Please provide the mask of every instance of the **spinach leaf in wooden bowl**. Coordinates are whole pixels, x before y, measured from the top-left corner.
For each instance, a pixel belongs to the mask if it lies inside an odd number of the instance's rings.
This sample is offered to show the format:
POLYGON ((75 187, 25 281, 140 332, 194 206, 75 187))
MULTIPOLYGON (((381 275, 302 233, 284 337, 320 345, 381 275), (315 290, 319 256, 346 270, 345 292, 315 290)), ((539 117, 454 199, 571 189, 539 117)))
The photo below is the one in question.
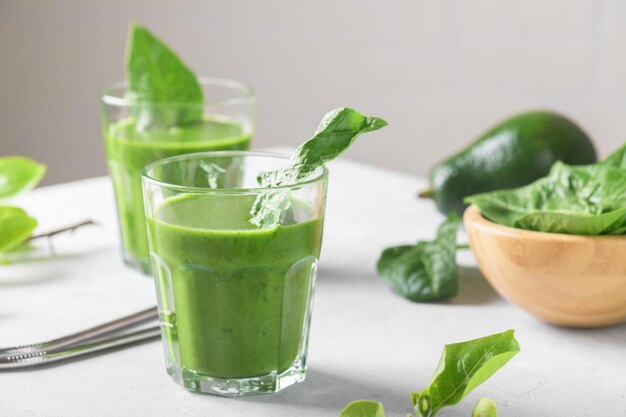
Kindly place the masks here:
POLYGON ((523 187, 478 194, 464 199, 467 203, 476 205, 484 217, 499 224, 522 229, 545 232, 581 235, 626 235, 626 144, 604 160, 592 165, 576 166, 556 162, 547 176, 523 187))

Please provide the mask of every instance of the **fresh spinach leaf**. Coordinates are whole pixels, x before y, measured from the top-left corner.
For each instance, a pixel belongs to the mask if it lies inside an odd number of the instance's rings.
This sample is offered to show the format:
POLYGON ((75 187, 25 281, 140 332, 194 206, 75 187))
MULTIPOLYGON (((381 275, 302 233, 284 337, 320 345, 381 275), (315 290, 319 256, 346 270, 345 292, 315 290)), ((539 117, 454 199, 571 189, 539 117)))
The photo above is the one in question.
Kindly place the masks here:
POLYGON ((612 166, 618 168, 626 168, 626 143, 623 146, 612 153, 606 158, 599 164, 612 166))
POLYGON ((520 188, 478 194, 464 199, 469 204, 475 204, 480 210, 482 215, 488 219, 507 226, 537 231, 583 235, 606 235, 623 234, 626 222, 626 169, 620 166, 622 156, 617 152, 606 160, 596 164, 581 166, 571 166, 558 162, 554 164, 548 176, 520 188))
POLYGON ((385 417, 384 409, 382 404, 378 402, 369 400, 359 400, 350 403, 343 409, 339 417, 385 417))
POLYGON ((455 260, 456 252, 456 237, 460 221, 457 215, 452 213, 438 229, 436 238, 432 241, 421 241, 414 245, 406 245, 387 248, 383 252, 377 264, 377 269, 379 276, 386 280, 396 292, 410 300, 420 302, 440 300, 451 297, 457 294, 458 273, 455 260))
POLYGON ((39 183, 45 174, 46 170, 46 166, 26 157, 16 156, 8 156, 4 157, 0 157, 0 199, 11 197, 15 195, 33 188, 39 183))
POLYGON ((10 206, 0 206, 0 252, 6 252, 15 248, 26 241, 31 235, 37 224, 36 220, 28 215, 25 211, 19 208, 10 206))
MULTIPOLYGON (((340 108, 331 111, 325 115, 314 133, 313 137, 299 147, 291 156, 286 166, 278 170, 263 172, 258 175, 258 182, 263 187, 272 187, 293 184, 308 177, 317 169, 342 154, 355 140, 361 134, 380 129, 386 126, 387 122, 379 118, 366 116, 350 108, 340 108)), ((250 212, 251 216, 250 222, 258 227, 273 227, 279 223, 290 204, 289 190, 268 191, 259 195, 250 212)))
POLYGON ((496 417, 498 416, 496 404, 490 399, 485 397, 481 397, 477 402, 472 412, 471 417, 496 417))
POLYGON ((287 165, 279 170, 264 172, 259 175, 259 183, 264 187, 268 187, 293 183, 306 177, 318 168, 342 154, 355 140, 361 134, 380 129, 386 126, 387 122, 379 118, 366 116, 350 108, 339 108, 329 112, 325 115, 311 138, 299 147, 292 155, 287 165))
MULTIPOLYGON (((455 344, 445 345, 440 361, 430 386, 426 389, 419 393, 413 391, 410 395, 414 410, 419 417, 433 417, 444 407, 457 404, 475 388, 484 382, 521 350, 514 336, 514 330, 509 330, 504 332, 455 344)), ((360 400, 348 404, 341 413, 339 417, 384 417, 384 412, 382 404, 369 400, 360 400)), ((482 398, 476 403, 471 417, 497 417, 497 410, 493 401, 487 398, 482 398)))
POLYGON ((457 404, 475 388, 484 382, 519 352, 520 348, 518 343, 514 336, 514 329, 504 332, 460 343, 445 345, 440 361, 430 386, 420 393, 414 410, 422 417, 431 417, 444 407, 457 404))
POLYGON ((128 83, 127 88, 127 97, 133 104, 133 110, 138 130, 147 130, 156 128, 163 129, 178 126, 183 126, 201 122, 202 118, 202 110, 203 92, 195 74, 189 69, 173 51, 143 26, 132 24, 130 28, 127 49, 126 66, 128 83))

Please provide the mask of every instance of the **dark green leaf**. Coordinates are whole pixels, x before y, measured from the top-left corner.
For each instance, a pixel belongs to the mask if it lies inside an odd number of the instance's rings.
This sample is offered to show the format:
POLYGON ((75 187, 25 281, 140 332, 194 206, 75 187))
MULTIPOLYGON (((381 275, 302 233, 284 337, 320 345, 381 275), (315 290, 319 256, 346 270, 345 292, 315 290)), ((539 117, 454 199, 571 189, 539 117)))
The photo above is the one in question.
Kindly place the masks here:
POLYGON ((10 197, 33 188, 39 183, 45 174, 46 170, 46 166, 26 157, 16 156, 7 156, 5 157, 0 157, 0 199, 10 197))
POLYGON ((126 64, 128 84, 127 89, 127 97, 136 105, 133 107, 137 129, 144 130, 155 128, 167 128, 177 126, 183 126, 200 122, 202 118, 202 109, 203 93, 195 75, 180 59, 173 51, 144 27, 136 24, 131 24, 128 41, 126 64), (171 103, 178 103, 174 107, 171 103))
POLYGON ((359 400, 350 403, 343 409, 339 417, 385 417, 384 409, 381 403, 369 400, 359 400))
MULTIPOLYGON (((366 116, 350 108, 339 108, 327 113, 323 118, 312 138, 299 147, 292 155, 287 165, 279 170, 260 173, 258 177, 259 184, 263 187, 270 187, 293 184, 308 177, 317 169, 342 154, 354 141, 361 134, 380 129, 388 124, 380 118, 366 116)), ((272 227, 279 223, 290 202, 287 191, 269 191, 259 196, 252 209, 250 222, 259 227, 272 227)))
POLYGON ((553 165, 549 175, 527 186, 514 189, 483 193, 466 198, 466 203, 477 205, 483 216, 497 223, 512 227, 547 232, 587 235, 602 235, 622 233, 626 223, 626 168, 617 167, 617 156, 612 163, 601 162, 597 164, 582 166, 571 166, 558 162, 553 165))
POLYGON ((438 229, 436 239, 432 241, 421 241, 414 245, 406 245, 388 248, 384 250, 377 264, 378 274, 391 285, 396 292, 413 301, 419 302, 440 300, 451 297, 457 294, 458 273, 455 260, 456 250, 456 237, 460 221, 456 214, 451 214, 448 218, 438 229))
POLYGON ((496 404, 490 399, 485 397, 481 397, 476 403, 472 413, 471 417, 496 417, 498 416, 496 404))
POLYGON ((484 382, 503 366, 520 351, 520 347, 514 336, 514 329, 509 331, 459 343, 445 345, 440 361, 430 386, 420 393, 420 399, 416 411, 423 417, 431 417, 444 407, 457 404, 476 387, 484 382), (423 400, 426 405, 421 406, 423 400))
POLYGON ((26 241, 31 235, 37 224, 36 220, 28 215, 25 211, 19 208, 10 206, 0 206, 0 252, 6 252, 15 248, 26 241))

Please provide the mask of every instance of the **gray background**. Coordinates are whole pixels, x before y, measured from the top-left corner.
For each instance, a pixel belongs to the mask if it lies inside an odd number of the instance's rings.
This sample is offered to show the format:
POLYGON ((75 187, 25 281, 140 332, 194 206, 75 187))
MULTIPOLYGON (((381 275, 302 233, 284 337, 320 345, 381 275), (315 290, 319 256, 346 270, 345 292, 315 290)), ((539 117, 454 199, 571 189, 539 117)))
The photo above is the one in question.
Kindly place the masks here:
POLYGON ((25 154, 49 164, 46 184, 104 174, 106 169, 100 129, 98 92, 110 83, 123 78, 123 58, 128 22, 134 19, 146 25, 169 43, 198 74, 234 78, 253 84, 259 95, 258 122, 254 148, 278 145, 296 145, 308 137, 325 111, 344 104, 387 119, 391 125, 376 137, 366 137, 349 151, 348 157, 411 173, 424 174, 435 161, 463 146, 491 124, 516 111, 538 107, 556 109, 576 119, 593 136, 602 155, 622 144, 626 137, 624 123, 626 83, 626 2, 615 0, 418 0, 214 1, 200 0, 156 1, 0 0, 0 154, 25 154))

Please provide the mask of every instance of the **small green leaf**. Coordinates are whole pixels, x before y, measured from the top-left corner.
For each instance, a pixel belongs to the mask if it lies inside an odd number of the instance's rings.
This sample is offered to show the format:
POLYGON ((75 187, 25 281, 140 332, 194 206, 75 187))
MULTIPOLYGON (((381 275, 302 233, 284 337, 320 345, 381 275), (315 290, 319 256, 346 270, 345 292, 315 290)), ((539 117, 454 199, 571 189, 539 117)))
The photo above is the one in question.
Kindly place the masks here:
POLYGON ((127 46, 126 66, 128 83, 127 90, 127 98, 137 105, 133 107, 137 130, 145 130, 157 128, 164 129, 176 126, 183 126, 201 122, 202 114, 203 91, 195 75, 171 49, 144 27, 133 23, 130 28, 127 46))
POLYGON ((411 395, 411 402, 413 406, 416 406, 418 402, 419 398, 419 393, 417 392, 411 392, 410 397, 411 395))
POLYGON ((430 403, 427 411, 420 414, 424 417, 434 416, 441 408, 459 403, 468 394, 476 387, 484 382, 519 352, 520 348, 518 343, 514 336, 514 329, 509 331, 459 343, 445 345, 440 361, 430 386, 420 393, 420 400, 427 399, 430 403))
POLYGON ((33 188, 39 183, 44 176, 46 171, 46 166, 26 157, 15 156, 0 157, 0 199, 10 197, 33 188))
MULTIPOLYGON (((324 116, 312 138, 300 146, 292 155, 287 165, 279 170, 260 173, 258 177, 259 184, 263 187, 272 187, 293 184, 308 177, 317 169, 342 154, 355 140, 361 134, 380 129, 388 124, 380 118, 366 116, 350 108, 340 108, 331 111, 324 116)), ((269 191, 259 196, 250 212, 251 216, 250 222, 258 227, 272 227, 278 224, 284 213, 289 207, 290 203, 288 191, 269 191)))
POLYGON ((350 403, 343 409, 339 416, 340 417, 385 417, 384 409, 382 404, 378 402, 369 400, 359 400, 350 403))
POLYGON ((471 417, 496 417, 498 416, 496 404, 490 399, 485 397, 481 397, 477 402, 472 412, 471 417))
POLYGON ((457 295, 458 275, 455 259, 456 251, 456 237, 460 221, 457 215, 452 213, 444 223, 438 228, 436 240, 430 241, 420 241, 415 246, 408 245, 398 246, 385 249, 377 263, 377 269, 379 276, 386 280, 397 293, 412 301, 421 302, 440 300, 457 295))
POLYGON ((25 211, 19 208, 10 206, 0 206, 0 252, 6 252, 15 248, 26 241, 31 235, 37 224, 36 220, 28 215, 25 211))

